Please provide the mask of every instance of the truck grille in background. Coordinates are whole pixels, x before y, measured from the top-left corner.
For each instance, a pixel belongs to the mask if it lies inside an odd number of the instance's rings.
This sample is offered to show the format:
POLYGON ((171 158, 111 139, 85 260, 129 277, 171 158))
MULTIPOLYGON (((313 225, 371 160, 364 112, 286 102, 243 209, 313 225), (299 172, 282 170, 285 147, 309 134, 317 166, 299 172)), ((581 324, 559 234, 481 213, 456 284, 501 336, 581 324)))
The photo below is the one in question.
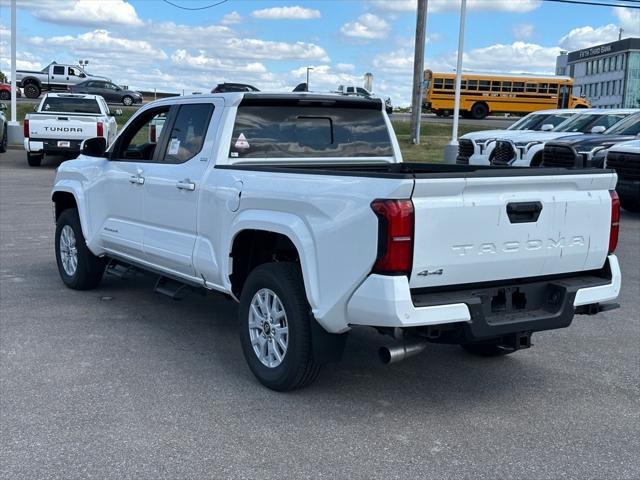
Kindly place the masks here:
POLYGON ((506 141, 497 141, 495 147, 492 152, 490 156, 490 163, 493 165, 506 165, 512 160, 516 157, 516 153, 511 143, 506 141))
POLYGON ((569 146, 563 145, 546 145, 543 151, 543 156, 542 165, 545 167, 556 167, 573 168, 583 166, 578 164, 578 157, 574 149, 569 146))
POLYGON ((631 153, 613 152, 609 152, 607 156, 607 167, 615 170, 620 179, 633 180, 640 180, 640 155, 631 153))
POLYGON ((459 142, 458 155, 456 161, 457 164, 461 164, 468 165, 469 163, 469 158, 473 155, 474 151, 474 146, 472 141, 468 139, 461 139, 459 142))

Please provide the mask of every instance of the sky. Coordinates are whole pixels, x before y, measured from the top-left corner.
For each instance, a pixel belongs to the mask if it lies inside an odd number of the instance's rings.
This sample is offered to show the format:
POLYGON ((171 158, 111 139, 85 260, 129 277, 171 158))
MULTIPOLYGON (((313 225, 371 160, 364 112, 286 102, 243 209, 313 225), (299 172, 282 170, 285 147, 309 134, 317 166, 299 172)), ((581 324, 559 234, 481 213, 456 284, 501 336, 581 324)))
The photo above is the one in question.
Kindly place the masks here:
MULTIPOLYGON (((267 91, 289 91, 306 78, 306 67, 313 67, 310 76, 311 89, 319 91, 335 90, 340 84, 363 85, 364 73, 373 73, 373 92, 391 98, 395 106, 410 104, 414 45, 416 0, 231 0, 204 10, 183 10, 159 0, 17 0, 17 69, 40 69, 52 61, 77 64, 78 59, 89 59, 88 72, 109 77, 116 83, 135 89, 175 92, 208 92, 218 83, 226 81, 249 83, 267 91)), ((573 50, 617 40, 620 27, 624 28, 623 37, 640 36, 640 10, 543 2, 539 0, 468 0, 463 68, 470 71, 554 73, 556 57, 561 50, 573 50)), ((437 71, 453 71, 456 62, 460 0, 429 0, 425 67, 437 71)), ((10 69, 10 0, 0 0, 0 69, 8 74, 10 69)), ((222 0, 170 0, 175 4, 190 8, 204 7, 222 0)))

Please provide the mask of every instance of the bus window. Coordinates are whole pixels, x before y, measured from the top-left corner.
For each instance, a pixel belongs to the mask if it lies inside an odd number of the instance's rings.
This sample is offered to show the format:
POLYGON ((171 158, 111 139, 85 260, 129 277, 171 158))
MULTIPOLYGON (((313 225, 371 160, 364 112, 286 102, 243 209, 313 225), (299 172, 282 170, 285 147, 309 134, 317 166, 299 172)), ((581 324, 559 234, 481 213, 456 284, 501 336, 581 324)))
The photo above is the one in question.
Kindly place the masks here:
POLYGON ((531 93, 536 93, 537 91, 537 84, 533 83, 526 83, 526 92, 531 93))
POLYGON ((435 78, 434 81, 434 89, 442 89, 443 87, 443 79, 441 78, 435 78))
POLYGON ((549 84, 549 93, 554 95, 558 93, 558 84, 549 84))
POLYGON ((511 92, 512 82, 503 81, 502 84, 502 91, 505 92, 511 92))
POLYGON ((468 80, 468 90, 477 90, 478 88, 478 81, 476 80, 468 80))
POLYGON ((515 92, 524 92, 524 82, 513 82, 513 87, 512 91, 515 92))
POLYGON ((500 92, 501 90, 501 82, 499 81, 492 81, 491 84, 491 91, 494 92, 500 92))
POLYGON ((444 82, 444 89, 448 89, 450 90, 454 88, 454 80, 452 79, 445 79, 444 82))
POLYGON ((461 90, 466 90, 467 88, 467 80, 463 79, 461 81, 461 90))
POLYGON ((490 84, 491 82, 487 80, 480 80, 479 83, 479 90, 482 91, 489 91, 490 89, 490 84))
POLYGON ((544 94, 548 93, 548 84, 546 83, 543 83, 539 84, 539 93, 544 93, 544 94))

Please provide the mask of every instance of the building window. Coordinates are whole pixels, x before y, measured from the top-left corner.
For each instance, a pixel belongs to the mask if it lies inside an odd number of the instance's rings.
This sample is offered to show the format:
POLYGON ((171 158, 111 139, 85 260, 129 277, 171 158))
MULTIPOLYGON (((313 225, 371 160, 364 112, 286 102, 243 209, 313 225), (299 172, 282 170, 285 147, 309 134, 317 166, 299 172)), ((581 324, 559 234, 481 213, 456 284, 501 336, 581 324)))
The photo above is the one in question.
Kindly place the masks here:
POLYGON ((586 62, 586 76, 591 75, 591 62, 586 62))

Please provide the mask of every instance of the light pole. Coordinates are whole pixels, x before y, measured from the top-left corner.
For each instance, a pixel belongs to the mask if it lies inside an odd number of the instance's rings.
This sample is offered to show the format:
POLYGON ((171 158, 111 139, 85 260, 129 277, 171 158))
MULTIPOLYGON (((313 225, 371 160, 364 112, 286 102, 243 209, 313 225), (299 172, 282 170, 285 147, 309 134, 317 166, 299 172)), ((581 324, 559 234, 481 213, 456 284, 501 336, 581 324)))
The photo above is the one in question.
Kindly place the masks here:
POLYGON ((306 81, 307 91, 309 91, 309 72, 315 68, 311 67, 307 67, 306 70, 306 81))
POLYGON ((17 31, 16 24, 16 0, 11 0, 11 85, 11 119, 7 126, 7 132, 8 142, 11 144, 20 144, 22 141, 22 134, 20 125, 17 121, 16 113, 17 107, 17 92, 16 69, 16 46, 17 40, 16 35, 17 31))
POLYGON ((89 60, 78 60, 79 64, 80 67, 84 70, 86 70, 87 65, 89 64, 89 60))
POLYGON ((412 142, 415 144, 420 144, 420 127, 421 117, 424 74, 424 60, 426 36, 426 29, 428 0, 418 0, 417 7, 416 29, 414 59, 413 86, 412 99, 411 128, 412 142))

